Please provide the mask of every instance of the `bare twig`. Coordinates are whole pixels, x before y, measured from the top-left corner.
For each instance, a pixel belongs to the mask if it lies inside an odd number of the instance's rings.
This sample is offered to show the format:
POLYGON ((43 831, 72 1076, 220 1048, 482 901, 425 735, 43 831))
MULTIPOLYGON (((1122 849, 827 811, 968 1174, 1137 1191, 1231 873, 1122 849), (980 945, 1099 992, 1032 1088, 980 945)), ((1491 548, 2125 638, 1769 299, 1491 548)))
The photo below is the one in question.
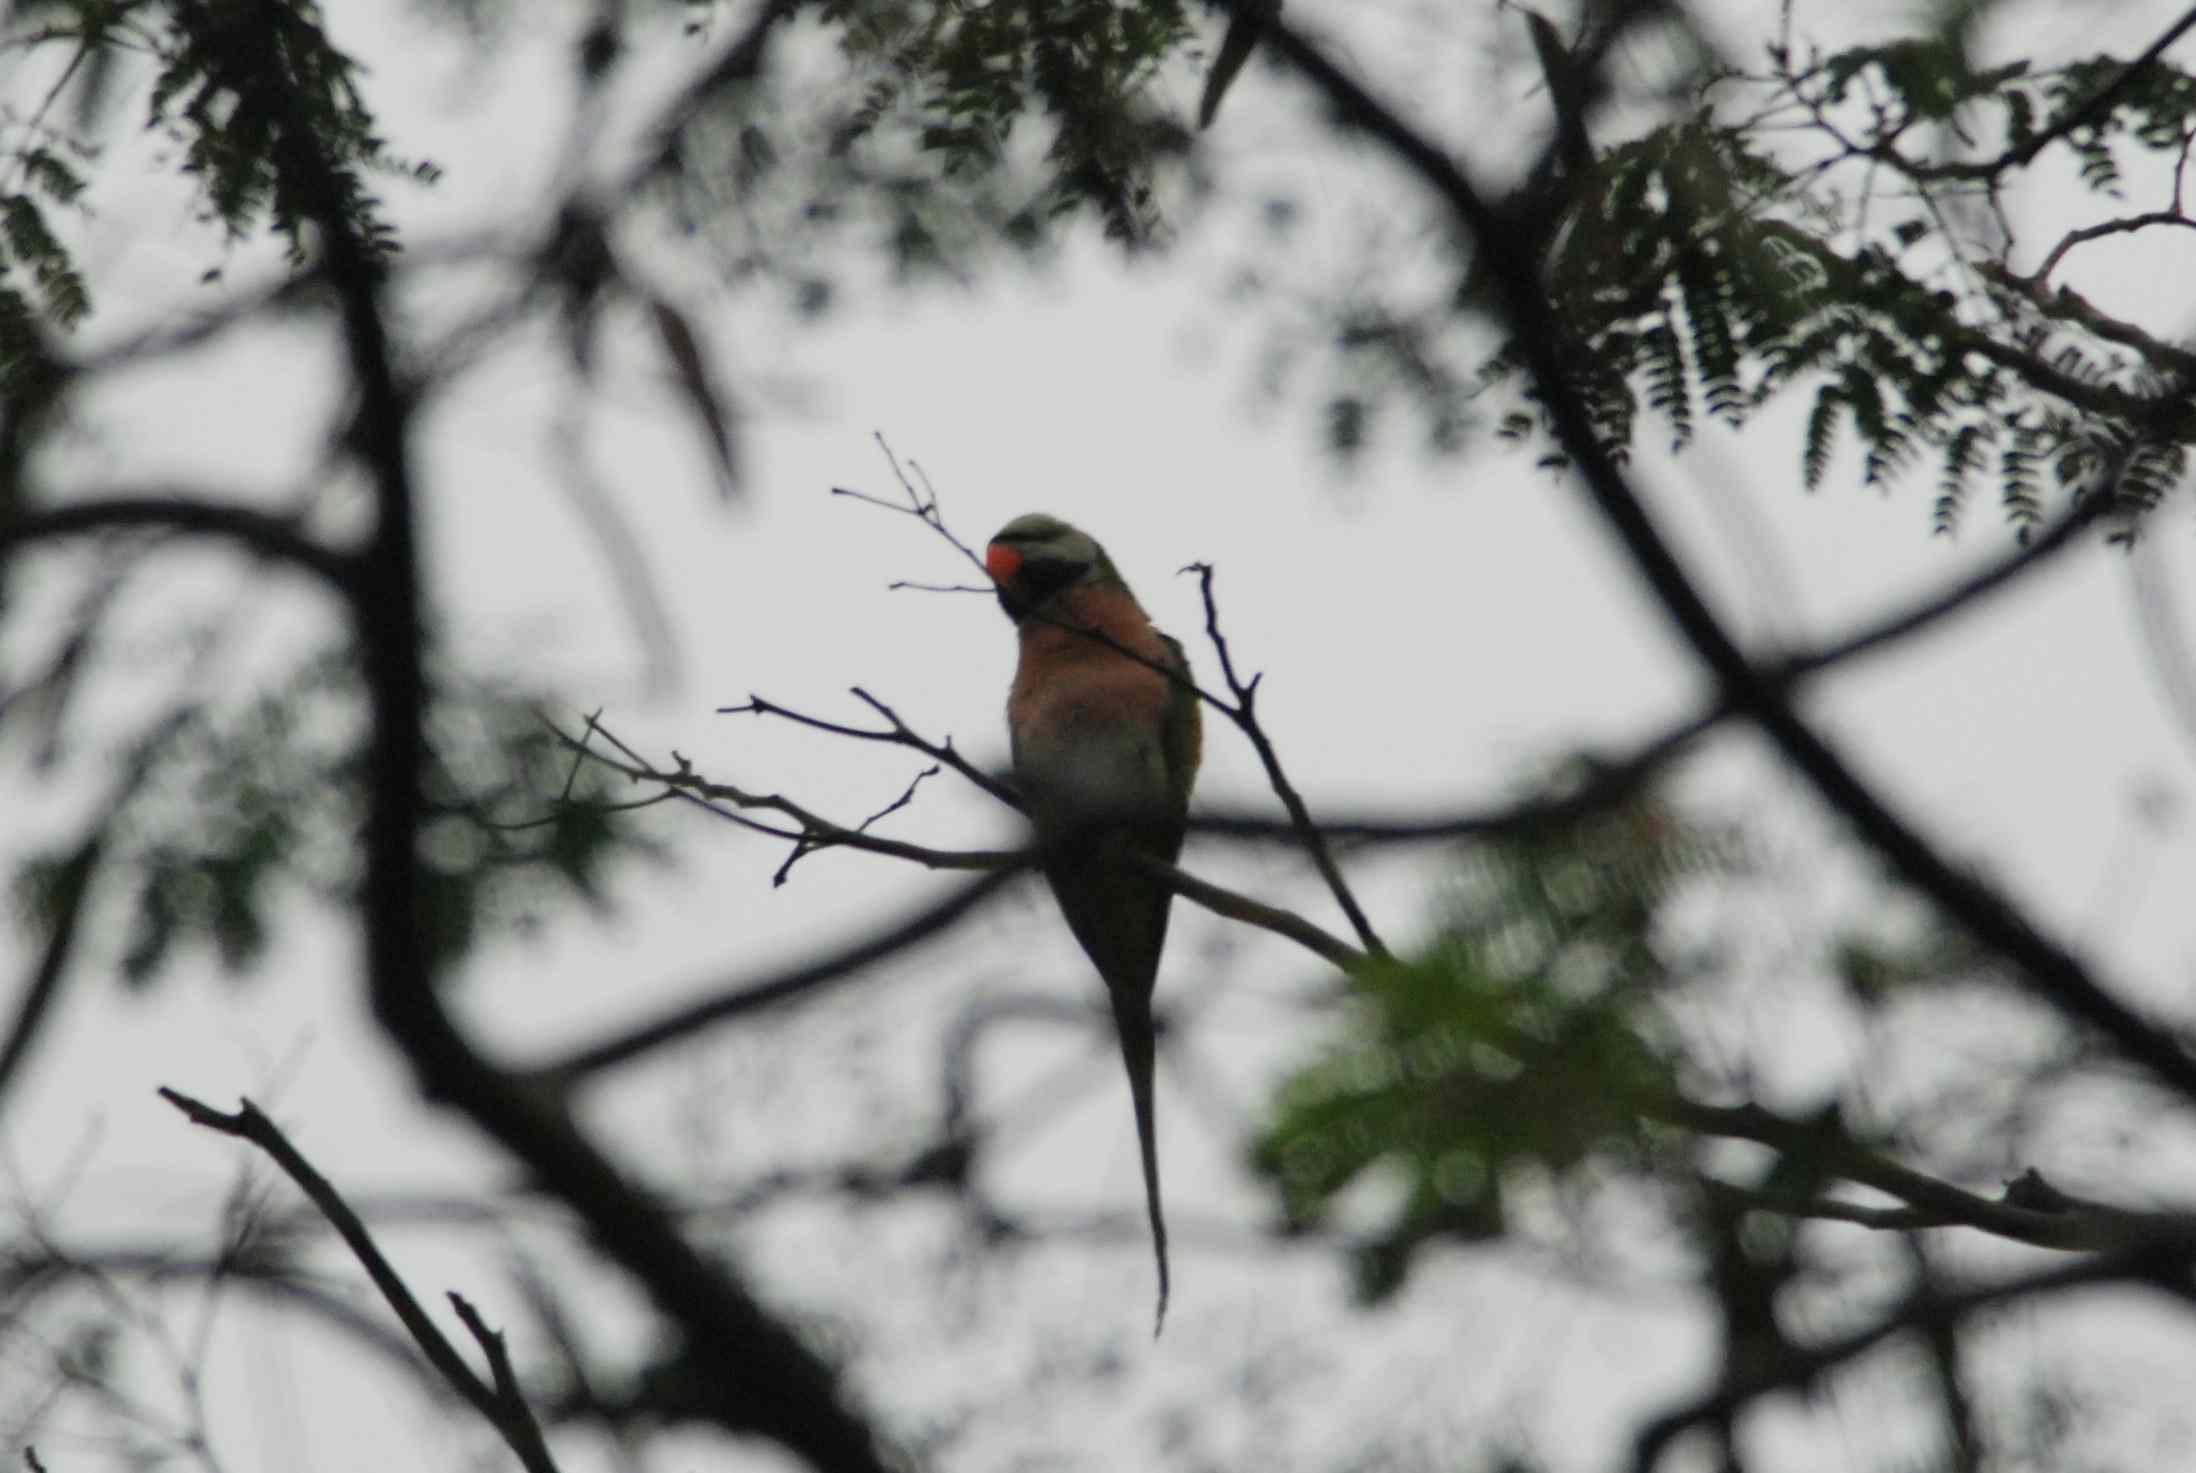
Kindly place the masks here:
POLYGON ((524 1419, 517 1430, 528 1440, 524 1448, 514 1442, 514 1449, 528 1466, 554 1467, 540 1428, 527 1405, 502 1333, 489 1327, 472 1304, 457 1291, 448 1291, 447 1296, 455 1312, 482 1350, 490 1364, 496 1397, 503 1403, 518 1408, 524 1419))
MULTIPOLYGON (((2069 252, 2083 244, 2115 235, 2134 233, 2153 227, 2196 229, 2196 220, 2183 214, 2177 202, 2172 207, 2109 220, 2070 231, 2057 242, 2025 280, 2040 289, 2069 252)), ((2145 334, 2146 341, 2158 347, 2168 347, 2145 334)))
MULTIPOLYGON (((915 774, 899 797, 859 823, 854 831, 858 834, 866 833, 874 824, 893 813, 902 810, 910 804, 923 781, 938 774, 944 768, 936 764, 915 774)), ((804 837, 794 848, 773 878, 773 885, 782 885, 794 864, 804 855, 822 846, 811 842, 804 837)))
MULTIPOLYGON (((793 844, 792 852, 776 874, 779 883, 795 861, 821 848, 844 847, 909 861, 934 870, 1015 870, 1034 862, 1036 850, 944 850, 866 833, 867 825, 906 804, 915 784, 894 804, 852 829, 816 815, 801 804, 777 795, 760 795, 705 778, 676 752, 674 769, 653 767, 598 721, 593 730, 629 756, 629 760, 614 759, 550 724, 562 739, 603 766, 635 780, 659 783, 721 816, 793 844), (760 824, 736 810, 743 807, 780 812, 801 826, 796 832, 760 824)), ((1137 862, 1184 898, 1213 912, 1282 935, 1345 970, 1366 955, 1297 914, 1236 893, 1146 856, 1137 862)), ((850 728, 770 707, 766 709, 812 727, 858 739, 908 745, 889 734, 850 728)), ((889 709, 871 699, 869 703, 897 724, 889 709)))
POLYGON ((561 740, 600 765, 636 781, 657 783, 725 818, 770 836, 792 841, 796 857, 822 848, 846 847, 902 859, 934 869, 995 869, 1020 862, 1020 851, 951 851, 886 838, 835 822, 782 795, 754 793, 699 775, 684 756, 674 753, 675 767, 665 769, 650 763, 599 723, 594 730, 628 756, 620 760, 549 724, 561 740), (799 826, 795 831, 758 823, 739 810, 777 812, 799 826))
POLYGON ((426 1314, 337 1189, 294 1146, 280 1129, 247 1098, 235 1113, 225 1113, 171 1088, 162 1087, 158 1093, 196 1125, 251 1143, 268 1155, 297 1185, 344 1240, 417 1345, 446 1382, 496 1429, 530 1473, 557 1473, 538 1426, 504 1354, 500 1335, 492 1336, 458 1295, 451 1296, 462 1318, 488 1351, 497 1382, 493 1389, 481 1381, 426 1314))
POLYGON ((1019 794, 1005 783, 972 764, 956 750, 950 738, 941 743, 933 743, 910 728, 893 709, 858 685, 850 693, 887 720, 888 729, 881 731, 852 726, 803 713, 754 695, 741 705, 718 708, 719 714, 750 714, 783 719, 808 728, 851 739, 901 746, 920 753, 948 768, 999 801, 1019 811, 1024 807, 1019 794))
POLYGON ((1149 854, 1134 855, 1136 866, 1167 884, 1178 896, 1223 917, 1261 928, 1295 941, 1342 970, 1349 970, 1367 960, 1367 954, 1291 911, 1266 904, 1202 880, 1149 854))
POLYGON ((1289 814, 1292 828, 1368 952, 1383 956, 1387 951, 1341 872, 1323 833, 1313 821, 1304 800, 1283 769, 1277 751, 1256 716, 1255 701, 1263 671, 1245 680, 1239 676, 1221 628, 1213 587, 1215 571, 1211 564, 1198 562, 1182 570, 1198 574, 1208 636, 1234 701, 1220 707, 1257 751, 1269 783, 1289 814))

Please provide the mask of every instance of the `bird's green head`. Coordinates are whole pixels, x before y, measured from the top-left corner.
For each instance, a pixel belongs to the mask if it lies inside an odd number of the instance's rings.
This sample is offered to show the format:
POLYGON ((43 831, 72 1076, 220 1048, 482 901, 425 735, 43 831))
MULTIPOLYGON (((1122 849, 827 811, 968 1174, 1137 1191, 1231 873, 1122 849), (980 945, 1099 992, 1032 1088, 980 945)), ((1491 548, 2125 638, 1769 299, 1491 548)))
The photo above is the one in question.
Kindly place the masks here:
POLYGON ((985 553, 985 565, 994 580, 1002 607, 1016 623, 1062 592, 1076 586, 1099 584, 1125 585, 1102 547, 1084 532, 1050 515, 1030 512, 1009 522, 992 538, 985 553))

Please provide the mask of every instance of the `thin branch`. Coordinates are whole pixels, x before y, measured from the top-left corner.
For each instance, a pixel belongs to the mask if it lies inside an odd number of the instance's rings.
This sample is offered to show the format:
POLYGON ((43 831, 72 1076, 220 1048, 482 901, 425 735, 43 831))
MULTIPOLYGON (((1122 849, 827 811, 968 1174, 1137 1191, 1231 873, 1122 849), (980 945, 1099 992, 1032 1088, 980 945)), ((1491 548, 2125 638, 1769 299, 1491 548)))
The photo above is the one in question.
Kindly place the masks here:
POLYGON ((819 849, 845 847, 902 859, 934 869, 994 869, 1019 862, 1020 851, 952 851, 886 838, 834 822, 781 795, 751 793, 736 786, 702 777, 683 756, 673 753, 677 766, 665 770, 643 760, 606 728, 598 724, 594 730, 632 756, 632 760, 619 760, 550 725, 552 730, 575 751, 584 753, 600 765, 636 781, 651 782, 707 805, 712 811, 773 836, 793 840, 796 857, 819 849), (798 833, 772 828, 718 806, 726 804, 735 810, 754 809, 782 814, 799 825, 798 833))
POLYGON ((951 927, 1006 887, 1021 872, 1019 865, 994 868, 906 918, 854 944, 718 991, 714 996, 669 1011, 614 1038, 584 1048, 531 1072, 552 1082, 580 1081, 717 1023, 772 1008, 846 980, 870 965, 908 950, 951 927))
MULTIPOLYGON (((1610 808, 1637 793, 1650 779, 1733 713, 1721 704, 1678 722, 1617 758, 1583 755, 1580 772, 1561 789, 1497 807, 1412 818, 1354 815, 1320 820, 1319 831, 1329 840, 1355 845, 1505 838, 1555 831, 1610 808)), ((1190 830, 1209 836, 1260 841, 1297 840, 1295 824, 1258 814, 1205 810, 1191 815, 1190 830)))
POLYGON ((1149 854, 1132 855, 1138 868, 1167 884, 1178 896, 1223 917, 1261 928, 1295 941, 1345 972, 1366 961, 1369 955, 1341 940, 1294 912, 1268 905, 1202 880, 1149 854))
MULTIPOLYGON (((945 850, 864 833, 868 824, 905 804, 915 785, 901 799, 853 830, 814 814, 803 805, 777 795, 757 795, 701 776, 684 757, 674 753, 677 768, 659 769, 636 756, 621 762, 550 725, 563 741, 610 769, 638 781, 655 782, 746 826, 793 842, 792 852, 776 874, 780 884, 793 863, 817 849, 844 847, 906 860, 934 870, 1016 870, 1033 862, 1034 850, 945 850), (773 829, 717 805, 721 803, 781 812, 802 826, 798 832, 773 829)), ((1230 891, 1147 856, 1138 856, 1138 863, 1185 898, 1217 914, 1265 929, 1299 943, 1329 962, 1345 969, 1363 960, 1365 955, 1297 914, 1230 891)), ((881 734, 798 716, 802 724, 865 740, 888 740, 881 734)), ((597 721, 591 729, 630 755, 634 750, 597 721)))
POLYGON ((2078 544, 2079 534, 2114 510, 2115 498, 2107 492, 2092 492, 2077 499, 2048 529, 2001 557, 1933 594, 1920 596, 1905 607, 1880 616, 1810 652, 1797 653, 1760 669, 1758 678, 1769 685, 1782 685, 1821 673, 1904 640, 1970 608, 2078 544))
MULTIPOLYGON (((1589 758, 1584 780, 1558 794, 1531 798, 1505 807, 1405 820, 1352 817, 1325 820, 1318 827, 1330 839, 1359 843, 1412 842, 1499 837, 1557 829, 1621 801, 1738 710, 1729 700, 1719 700, 1703 711, 1674 724, 1620 758, 1589 758)), ((1754 666, 1757 680, 1774 688, 1790 687, 1885 650, 1965 612, 2079 544, 2079 534, 2100 520, 2113 508, 2110 496, 2090 495, 2078 500, 2043 533, 1981 568, 1809 650, 1798 651, 1754 666)), ((1294 837, 1296 828, 1261 816, 1207 811, 1192 816, 1191 829, 1206 835, 1259 840, 1294 837)))
POLYGON ((1292 828, 1368 952, 1385 956, 1386 949, 1342 874, 1323 833, 1311 818, 1307 805, 1283 769, 1277 751, 1256 716, 1255 700, 1263 672, 1244 681, 1238 674, 1221 627, 1213 588, 1215 571, 1211 564, 1198 562, 1182 570, 1197 573, 1206 617, 1206 631, 1235 704, 1221 708, 1250 742, 1264 767, 1268 782, 1290 816, 1292 828))
MULTIPOLYGON (((865 834, 877 822, 909 806, 923 782, 944 770, 941 766, 935 764, 915 774, 898 798, 861 821, 854 830, 858 834, 865 834)), ((804 855, 825 846, 811 843, 805 837, 795 847, 773 878, 773 885, 782 885, 793 866, 804 855)))
POLYGON ((110 804, 107 818, 96 824, 90 836, 60 866, 45 943, 25 983, 4 1041, 0 1043, 0 1100, 4 1096, 52 1012, 81 931, 96 873, 101 865, 115 808, 110 804))
POLYGON ((539 1424, 527 1404, 501 1332, 490 1328, 472 1304, 457 1291, 448 1291, 447 1296, 455 1312, 482 1350, 490 1365, 497 1399, 517 1409, 520 1415, 519 1425, 512 1430, 524 1439, 524 1445, 514 1442, 514 1449, 528 1467, 554 1467, 539 1424))
MULTIPOLYGON (((1026 851, 885 930, 833 953, 716 990, 712 996, 671 1009, 612 1038, 583 1047, 529 1072, 555 1085, 581 1082, 715 1025, 784 1005, 850 979, 855 973, 928 940, 952 926, 1036 862, 1038 851, 1026 851)), ((1223 889, 1149 856, 1137 856, 1138 865, 1187 900, 1224 917, 1267 930, 1294 941, 1344 971, 1364 960, 1366 955, 1297 914, 1223 889)))
POLYGON ((2030 1246, 2066 1251, 2099 1251, 2139 1242, 2185 1244, 2196 1250, 2196 1216, 2186 1212, 2136 1211, 2060 1194, 2032 1172, 2008 1184, 1999 1199, 1985 1198, 1916 1170, 1822 1127, 1769 1115, 1755 1107, 1715 1107, 1689 1104, 1662 1117, 1684 1116, 1702 1134, 1752 1140, 1799 1158, 1812 1170, 1876 1189, 1906 1204, 1895 1207, 1872 1206, 1821 1195, 1794 1197, 1762 1192, 1709 1178, 1707 1189, 1746 1206, 1791 1217, 1839 1221, 1881 1232, 1964 1227, 2030 1246))
MULTIPOLYGON (((2022 276, 1989 262, 1982 262, 1975 268, 1985 280, 2016 294, 2052 323, 2071 323, 2098 338, 2130 348, 2152 362, 2170 366, 2185 376, 2196 371, 2196 353, 2160 338, 2134 324, 2107 314, 2068 286, 2052 291, 2043 284, 2044 266, 2034 276, 2022 276)), ((2088 232, 2073 232, 2061 246, 2065 247, 2078 237, 2091 238, 2113 232, 2097 226, 2088 232)), ((2196 221, 2175 216, 2182 224, 2196 229, 2196 221)), ((2167 403, 2170 395, 2148 401, 2154 406, 2167 403)), ((2154 411, 2136 417, 2139 422, 2156 417, 2154 411)))
MULTIPOLYGON (((505 1382, 509 1367, 498 1335, 490 1358, 498 1379, 494 1390, 482 1382, 427 1315, 339 1192, 248 1098, 231 1115, 163 1086, 158 1093, 196 1125, 257 1145, 299 1187, 343 1239, 412 1338, 447 1383, 497 1430, 530 1473, 558 1473, 514 1376, 505 1382)), ((477 1322, 468 1305, 452 1294, 470 1330, 477 1322)))
POLYGON ((2196 229, 2196 221, 2183 214, 2177 204, 2173 207, 2105 221, 2070 231, 2057 242, 2027 280, 2040 288, 2067 254, 2080 245, 2119 234, 2135 233, 2151 227, 2172 227, 2196 229))

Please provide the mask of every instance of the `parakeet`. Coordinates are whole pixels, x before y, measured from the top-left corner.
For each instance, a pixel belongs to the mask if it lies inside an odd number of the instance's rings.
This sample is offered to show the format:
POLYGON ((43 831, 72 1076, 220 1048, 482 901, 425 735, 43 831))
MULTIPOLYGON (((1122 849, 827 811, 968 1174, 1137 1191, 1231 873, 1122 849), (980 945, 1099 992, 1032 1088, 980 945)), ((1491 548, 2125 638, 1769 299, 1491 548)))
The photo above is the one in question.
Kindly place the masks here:
POLYGON ((1106 985, 1134 1105, 1158 1276, 1156 1334, 1168 1303, 1169 1275, 1154 1131, 1153 1084, 1155 1045, 1151 998, 1169 918, 1172 892, 1125 857, 1132 850, 1172 862, 1182 848, 1189 797, 1201 753, 1201 719, 1182 646, 1155 628, 1098 542, 1047 514, 1028 514, 1010 522, 991 540, 984 558, 1002 606, 1019 631, 1019 663, 1006 708, 1014 771, 1045 854, 1043 866, 1061 911, 1106 985))

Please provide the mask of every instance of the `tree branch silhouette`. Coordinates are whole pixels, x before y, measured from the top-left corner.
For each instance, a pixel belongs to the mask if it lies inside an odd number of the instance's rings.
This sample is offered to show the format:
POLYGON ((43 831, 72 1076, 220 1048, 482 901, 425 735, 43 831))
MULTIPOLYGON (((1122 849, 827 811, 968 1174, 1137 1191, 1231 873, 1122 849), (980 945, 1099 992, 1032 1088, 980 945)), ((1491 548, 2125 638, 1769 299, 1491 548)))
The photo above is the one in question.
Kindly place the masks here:
POLYGON ((495 1428, 529 1473, 558 1473, 539 1426, 514 1375, 500 1334, 489 1329, 469 1303, 453 1291, 449 1298, 490 1361, 494 1386, 481 1381, 428 1316, 339 1191, 301 1154, 275 1123, 246 1098, 234 1113, 222 1112, 172 1088, 162 1087, 158 1093, 194 1124, 257 1146, 302 1190, 348 1246, 415 1343, 447 1384, 495 1428))
POLYGON ((2043 933, 2002 894, 1978 877, 1953 865, 1870 789, 1838 754, 1796 714, 1784 692, 1762 679, 1713 613, 1592 430, 1556 356, 1564 331, 1538 286, 1528 244, 1500 230, 1498 217, 1447 154, 1405 123, 1284 21, 1276 19, 1267 30, 1267 45, 1321 93, 1343 123, 1378 142, 1450 209, 1461 229, 1473 239, 1499 305, 1569 459, 1594 505, 1671 621, 1738 713, 1757 725, 1834 811, 1899 874, 1979 940, 2008 958, 2037 991, 2102 1033, 2185 1098, 2196 1101, 2196 1062, 2173 1036, 2120 1001, 2066 948, 2043 933))
POLYGON ((1810 1345, 1790 1347, 1744 1375, 1725 1381, 1709 1394, 1649 1422, 1635 1439, 1632 1473, 1653 1473, 1672 1442, 1685 1431, 1727 1416, 1760 1397, 1779 1391, 1805 1389, 1825 1373, 1901 1335, 1953 1328, 1983 1311, 2041 1296, 2130 1282, 2158 1284, 2179 1295, 2187 1295, 2190 1263, 2196 1252, 2184 1243, 2139 1243, 2092 1255, 2033 1273, 1960 1289, 1924 1290, 1910 1295, 1899 1308, 1858 1329, 1810 1345))
POLYGON ((358 399, 351 444, 370 481, 377 512, 373 532, 346 584, 363 663, 370 715, 362 904, 368 990, 375 1017, 411 1063, 425 1097, 461 1110, 585 1220, 598 1247, 646 1285, 660 1312, 683 1330, 716 1389, 709 1414, 724 1427, 769 1435, 823 1469, 886 1473, 876 1434, 847 1401, 839 1376, 725 1270, 688 1244, 664 1211, 590 1142, 561 1106, 485 1061, 452 1021, 436 989, 419 859, 427 693, 409 399, 399 384, 380 301, 381 269, 344 212, 338 177, 279 75, 235 78, 235 85, 274 109, 282 127, 277 162, 294 184, 318 230, 358 399))

